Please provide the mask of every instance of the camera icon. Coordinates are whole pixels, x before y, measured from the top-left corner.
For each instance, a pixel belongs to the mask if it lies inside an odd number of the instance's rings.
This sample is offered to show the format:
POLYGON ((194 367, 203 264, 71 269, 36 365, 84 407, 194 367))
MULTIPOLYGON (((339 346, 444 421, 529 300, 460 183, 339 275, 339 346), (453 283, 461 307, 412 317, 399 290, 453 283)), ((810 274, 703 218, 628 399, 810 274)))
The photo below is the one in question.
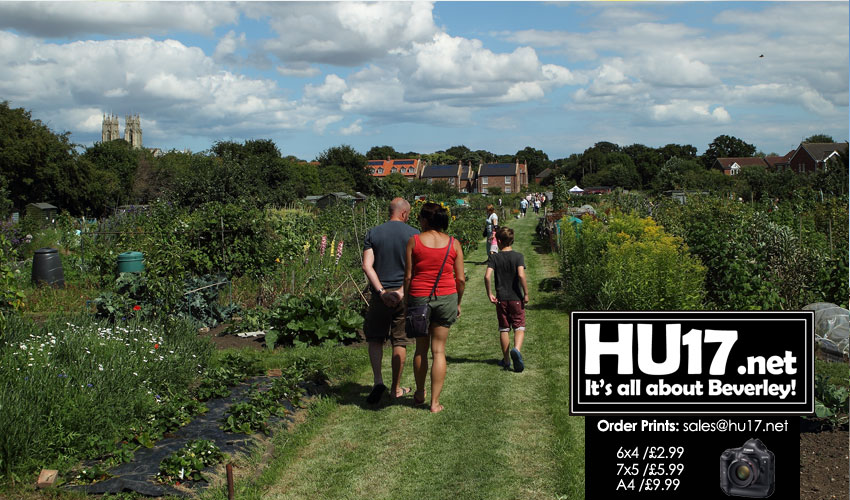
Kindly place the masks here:
POLYGON ((726 449, 720 457, 720 488, 726 495, 731 496, 758 498, 766 498, 772 495, 775 489, 775 456, 759 439, 753 438, 744 443, 743 447, 726 449))

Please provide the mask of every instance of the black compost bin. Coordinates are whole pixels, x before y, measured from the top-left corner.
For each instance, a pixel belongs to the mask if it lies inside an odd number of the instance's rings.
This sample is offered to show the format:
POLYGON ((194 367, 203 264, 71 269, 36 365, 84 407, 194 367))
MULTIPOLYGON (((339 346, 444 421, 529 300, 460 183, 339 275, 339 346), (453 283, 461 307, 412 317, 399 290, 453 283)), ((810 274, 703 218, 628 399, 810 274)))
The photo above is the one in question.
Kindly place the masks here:
POLYGON ((45 283, 52 286, 60 288, 64 288, 64 274, 61 259, 58 250, 51 248, 40 248, 34 252, 32 271, 32 282, 38 284, 45 283))

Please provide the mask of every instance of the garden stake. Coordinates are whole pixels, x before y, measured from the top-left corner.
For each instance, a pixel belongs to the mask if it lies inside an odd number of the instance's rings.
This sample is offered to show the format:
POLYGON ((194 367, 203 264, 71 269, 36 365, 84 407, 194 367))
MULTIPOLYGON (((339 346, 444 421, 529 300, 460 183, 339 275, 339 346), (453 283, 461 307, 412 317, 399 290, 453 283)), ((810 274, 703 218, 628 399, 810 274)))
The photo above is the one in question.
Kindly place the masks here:
POLYGON ((226 464, 226 469, 228 492, 228 500, 234 500, 234 486, 232 464, 230 463, 226 464))
POLYGON ((346 270, 347 273, 349 278, 354 285, 361 297, 368 307, 369 303, 365 296, 360 288, 360 286, 353 278, 348 270, 346 270))

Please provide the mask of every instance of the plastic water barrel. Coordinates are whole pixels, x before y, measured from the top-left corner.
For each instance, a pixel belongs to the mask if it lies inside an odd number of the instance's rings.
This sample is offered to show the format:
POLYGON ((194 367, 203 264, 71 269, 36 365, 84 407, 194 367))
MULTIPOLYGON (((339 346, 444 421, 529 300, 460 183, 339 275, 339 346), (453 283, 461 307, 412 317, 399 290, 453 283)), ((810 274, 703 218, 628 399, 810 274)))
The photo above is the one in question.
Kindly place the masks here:
POLYGON ((39 249, 34 252, 32 268, 32 282, 38 284, 43 283, 60 288, 64 288, 64 274, 61 259, 57 249, 44 247, 39 249))
POLYGON ((118 254, 118 272, 141 273, 144 269, 144 260, 142 252, 133 251, 118 254))

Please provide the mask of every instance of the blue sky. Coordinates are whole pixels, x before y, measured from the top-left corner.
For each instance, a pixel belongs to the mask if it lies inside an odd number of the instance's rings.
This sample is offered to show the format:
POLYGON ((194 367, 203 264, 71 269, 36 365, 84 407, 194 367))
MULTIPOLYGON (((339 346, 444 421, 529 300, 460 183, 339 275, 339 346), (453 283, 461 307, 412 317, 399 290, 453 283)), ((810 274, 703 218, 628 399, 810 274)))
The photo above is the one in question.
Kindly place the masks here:
POLYGON ((459 145, 508 155, 529 146, 545 151, 552 160, 580 152, 600 141, 658 147, 671 143, 694 145, 701 154, 718 134, 733 135, 755 145, 761 152, 785 154, 810 134, 827 133, 839 141, 848 140, 848 2, 433 2, 272 2, 94 2, 68 2, 0 2, 0 99, 27 109, 58 132, 69 131, 73 141, 87 146, 99 140, 103 113, 126 114, 139 113, 146 147, 202 151, 218 140, 273 139, 283 154, 310 160, 329 147, 347 144, 364 153, 373 146, 389 145, 402 152, 430 153, 459 145))

